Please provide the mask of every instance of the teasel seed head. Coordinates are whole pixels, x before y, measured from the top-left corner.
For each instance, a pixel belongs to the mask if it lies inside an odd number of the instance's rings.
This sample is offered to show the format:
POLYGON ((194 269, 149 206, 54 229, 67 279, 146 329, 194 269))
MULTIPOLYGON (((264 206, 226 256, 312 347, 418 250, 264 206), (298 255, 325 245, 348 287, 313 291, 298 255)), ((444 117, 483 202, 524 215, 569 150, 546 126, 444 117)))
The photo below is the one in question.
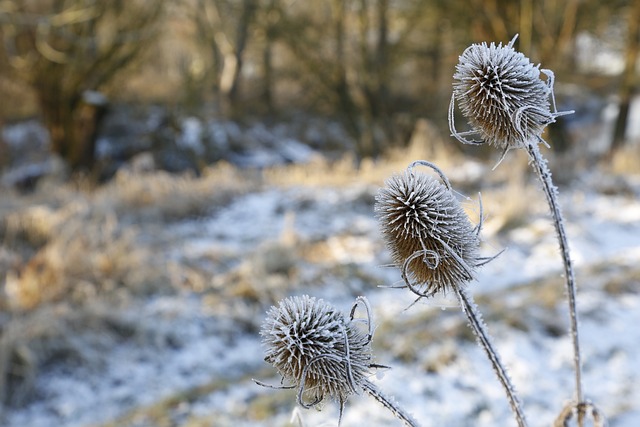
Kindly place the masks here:
POLYGON ((540 139, 545 127, 557 117, 571 112, 557 112, 553 95, 553 73, 533 64, 524 54, 515 50, 513 46, 518 35, 507 45, 491 43, 474 44, 467 48, 459 58, 454 77, 453 92, 449 115, 450 125, 453 136, 465 143, 478 143, 485 142, 506 151, 512 148, 520 148, 533 139, 540 139), (471 132, 458 134, 453 123, 454 100, 459 102, 460 110, 472 128, 471 132), (479 135, 482 141, 467 141, 464 136, 471 133, 479 135), (540 77, 541 72, 547 76, 544 82, 540 77), (554 104, 551 112, 551 100, 554 104))
MULTIPOLYGON (((574 401, 566 403, 563 409, 554 422, 553 427, 570 427, 572 419, 580 419, 584 420, 590 418, 593 422, 588 424, 597 427, 608 427, 609 424, 607 419, 603 412, 598 409, 593 402, 587 400, 579 403, 574 402, 574 401)), ((576 424, 579 424, 579 420, 576 424)))
POLYGON ((375 207, 384 240, 391 253, 394 263, 403 270, 403 277, 407 286, 419 296, 430 296, 436 293, 452 290, 459 286, 463 286, 473 278, 476 267, 484 263, 485 259, 479 257, 479 236, 480 225, 474 228, 453 192, 447 179, 437 167, 427 162, 419 161, 411 165, 404 173, 391 176, 377 194, 375 207), (412 169, 415 164, 421 164, 434 168, 445 183, 440 182, 431 176, 412 169))
MULTIPOLYGON (((319 404, 327 395, 341 403, 341 413, 347 398, 352 394, 360 392, 364 383, 371 374, 372 361, 371 344, 372 331, 369 319, 369 333, 358 326, 352 319, 348 319, 338 310, 323 300, 305 295, 286 298, 269 310, 260 332, 266 349, 265 360, 276 368, 285 381, 298 390, 298 402, 306 408, 319 404)), ((361 296, 354 305, 353 313, 358 302, 365 301, 369 315, 368 302, 361 296)))

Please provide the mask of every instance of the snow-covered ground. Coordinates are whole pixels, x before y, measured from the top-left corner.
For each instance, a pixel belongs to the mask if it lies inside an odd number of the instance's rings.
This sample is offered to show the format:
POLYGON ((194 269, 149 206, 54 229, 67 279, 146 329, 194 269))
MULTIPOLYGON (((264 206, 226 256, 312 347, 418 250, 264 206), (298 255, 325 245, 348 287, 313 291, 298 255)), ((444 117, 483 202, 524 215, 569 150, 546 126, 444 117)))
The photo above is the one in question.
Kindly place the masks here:
MULTIPOLYGON (((357 294, 370 298, 377 328, 373 343, 377 362, 393 367, 372 381, 412 413, 422 426, 515 426, 507 401, 484 355, 469 334, 464 316, 450 299, 414 302, 405 290, 384 288, 400 281, 398 270, 386 267, 390 259, 381 240, 373 210, 376 186, 357 184, 336 188, 295 186, 286 188, 269 187, 236 196, 227 204, 215 208, 209 216, 170 223, 155 235, 141 237, 166 242, 154 255, 168 265, 185 265, 208 279, 196 289, 135 299, 117 308, 97 304, 90 311, 107 326, 84 328, 82 315, 76 321, 70 339, 77 350, 73 357, 52 358, 37 371, 26 404, 5 408, 1 424, 8 427, 169 426, 282 426, 291 425, 318 426, 337 425, 338 405, 328 401, 321 411, 298 408, 293 391, 267 389, 254 384, 252 378, 278 385, 279 380, 273 368, 264 362, 258 331, 267 309, 285 296, 307 294, 322 298, 347 311, 357 294)), ((578 281, 585 392, 609 417, 611 427, 637 427, 640 423, 640 294, 640 184, 628 181, 633 193, 603 194, 592 184, 600 179, 596 174, 560 191, 578 281)), ((567 336, 568 320, 557 243, 544 206, 532 204, 526 218, 515 227, 484 235, 483 251, 489 256, 506 247, 506 251, 479 271, 478 280, 470 286, 524 404, 531 426, 549 426, 574 392, 571 345, 567 336)), ((342 426, 383 426, 400 424, 370 397, 356 396, 348 400, 342 426)), ((485 204, 485 214, 496 216, 499 207, 485 204)))

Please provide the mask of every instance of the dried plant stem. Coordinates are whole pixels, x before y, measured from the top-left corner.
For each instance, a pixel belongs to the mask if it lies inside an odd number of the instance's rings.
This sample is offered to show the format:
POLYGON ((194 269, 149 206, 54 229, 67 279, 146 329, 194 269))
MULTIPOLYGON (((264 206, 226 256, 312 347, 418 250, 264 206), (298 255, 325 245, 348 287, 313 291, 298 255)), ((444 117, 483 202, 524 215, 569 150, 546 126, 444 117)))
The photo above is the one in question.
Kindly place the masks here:
MULTIPOLYGON (((529 141, 527 144, 527 150, 534 168, 542 184, 545 195, 549 204, 557 234, 561 253, 564 265, 567 297, 569 307, 570 319, 570 330, 573 344, 574 356, 575 382, 576 389, 575 394, 575 399, 578 404, 584 402, 582 383, 582 371, 580 347, 579 341, 578 320, 576 305, 576 289, 573 265, 571 261, 569 248, 563 220, 557 197, 557 189, 554 185, 546 161, 541 154, 536 141, 529 141)), ((578 413, 578 425, 582 427, 584 423, 584 411, 580 410, 578 413)))
POLYGON ((365 380, 362 385, 363 390, 388 409, 408 427, 419 427, 419 424, 415 421, 411 415, 398 405, 398 403, 392 398, 386 395, 374 384, 371 381, 365 380))
POLYGON ((471 327, 478 340, 479 343, 487 355, 497 376, 505 391, 511 407, 515 415, 519 427, 526 427, 527 423, 520 403, 506 369, 501 362, 497 352, 494 348, 489 334, 480 314, 477 309, 472 297, 463 287, 456 287, 457 296, 464 312, 467 316, 471 327))

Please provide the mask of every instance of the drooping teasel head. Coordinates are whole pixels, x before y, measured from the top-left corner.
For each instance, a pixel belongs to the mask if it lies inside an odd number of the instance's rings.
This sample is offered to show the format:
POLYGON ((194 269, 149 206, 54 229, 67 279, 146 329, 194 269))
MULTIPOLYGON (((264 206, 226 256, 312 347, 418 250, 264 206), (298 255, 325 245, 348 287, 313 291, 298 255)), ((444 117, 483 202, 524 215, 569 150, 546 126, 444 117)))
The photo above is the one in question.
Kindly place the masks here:
POLYGON ((370 318, 368 321, 369 331, 365 331, 352 320, 354 309, 358 303, 365 303, 368 316, 370 311, 367 301, 362 297, 357 299, 349 319, 324 300, 306 296, 286 298, 269 310, 260 332, 266 349, 265 360, 276 368, 285 381, 298 390, 298 402, 306 408, 319 404, 327 395, 341 403, 341 413, 347 398, 354 393, 359 393, 363 384, 371 373, 372 361, 371 345, 372 329, 370 318))
POLYGON ((419 161, 413 163, 404 173, 391 176, 377 194, 375 207, 383 237, 396 265, 402 269, 405 283, 412 291, 421 296, 429 296, 439 292, 446 292, 464 285, 473 279, 475 268, 487 260, 479 257, 479 227, 474 227, 454 194, 448 181, 442 172, 429 162, 419 161), (440 175, 442 183, 430 175, 414 170, 413 166, 419 164, 425 165, 433 168, 440 175))
POLYGON ((449 121, 452 135, 464 143, 488 143, 504 150, 523 147, 529 140, 540 139, 545 127, 559 116, 570 112, 557 113, 553 96, 553 73, 533 64, 525 55, 515 50, 513 46, 517 36, 507 45, 491 43, 474 44, 467 48, 459 58, 454 76, 453 93, 449 111, 449 121), (454 107, 454 100, 457 100, 462 113, 472 128, 472 132, 458 134, 453 123, 454 107), (482 141, 469 141, 463 137, 469 134, 477 134, 482 141), (546 81, 539 78, 542 71, 546 76, 546 81), (551 108, 550 97, 553 104, 553 112, 551 108))

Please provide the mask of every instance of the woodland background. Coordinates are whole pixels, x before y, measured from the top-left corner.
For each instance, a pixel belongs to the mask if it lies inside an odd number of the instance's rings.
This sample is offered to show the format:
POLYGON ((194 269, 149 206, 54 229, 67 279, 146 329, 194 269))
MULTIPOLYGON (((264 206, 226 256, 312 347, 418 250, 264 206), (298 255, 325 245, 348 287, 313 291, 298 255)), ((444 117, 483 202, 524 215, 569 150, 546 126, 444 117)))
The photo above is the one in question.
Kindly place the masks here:
MULTIPOLYGON (((34 116, 40 119, 48 132, 52 151, 62 157, 72 169, 92 169, 96 160, 96 140, 110 129, 102 128, 103 121, 123 107, 141 109, 160 105, 170 128, 179 117, 190 115, 205 119, 221 117, 236 121, 261 120, 267 123, 300 120, 294 116, 301 113, 337 120, 347 133, 358 158, 377 157, 393 147, 406 145, 419 119, 426 119, 443 131, 453 70, 459 55, 471 42, 491 41, 506 43, 518 33, 517 49, 556 73, 560 103, 577 108, 576 121, 595 107, 589 104, 616 98, 619 109, 609 148, 614 151, 624 143, 630 103, 638 88, 639 2, 583 0, 555 1, 513 1, 335 0, 316 2, 273 0, 187 0, 168 3, 156 0, 117 1, 5 0, 0 5, 0 18, 3 43, 0 59, 0 91, 3 100, 0 115, 5 125, 34 116)), ((583 143, 568 135, 562 125, 552 128, 555 150, 562 151, 583 143)), ((149 148, 139 145, 123 149, 117 161, 149 148)), ((205 159, 215 161, 215 153, 205 159)))
MULTIPOLYGON (((522 153, 512 153, 493 171, 500 154, 485 147, 463 147, 448 135, 447 115, 453 74, 458 57, 471 42, 507 43, 518 33, 515 48, 555 73, 558 110, 576 110, 549 127, 544 137, 552 148, 543 150, 558 185, 577 274, 584 335, 585 390, 618 427, 636 426, 640 417, 640 337, 635 329, 640 311, 640 1, 557 0, 322 0, 0 0, 0 424, 11 426, 286 426, 292 417, 310 425, 335 425, 338 406, 328 402, 322 412, 296 410, 294 393, 260 388, 250 378, 278 383, 277 375, 262 359, 258 330, 268 308, 287 295, 309 293, 347 310, 357 295, 367 295, 374 308, 376 361, 394 368, 376 381, 427 426, 502 426, 514 422, 501 391, 452 300, 424 301, 410 308, 411 296, 387 287, 401 280, 381 240, 373 210, 375 194, 386 178, 419 158, 437 163, 452 181, 473 221, 479 222, 478 192, 484 207, 483 255, 506 251, 484 269, 471 287, 534 424, 548 426, 571 395, 571 361, 559 255, 544 201, 522 153)), ((362 396, 349 400, 343 425, 391 425, 391 417, 362 396)))

